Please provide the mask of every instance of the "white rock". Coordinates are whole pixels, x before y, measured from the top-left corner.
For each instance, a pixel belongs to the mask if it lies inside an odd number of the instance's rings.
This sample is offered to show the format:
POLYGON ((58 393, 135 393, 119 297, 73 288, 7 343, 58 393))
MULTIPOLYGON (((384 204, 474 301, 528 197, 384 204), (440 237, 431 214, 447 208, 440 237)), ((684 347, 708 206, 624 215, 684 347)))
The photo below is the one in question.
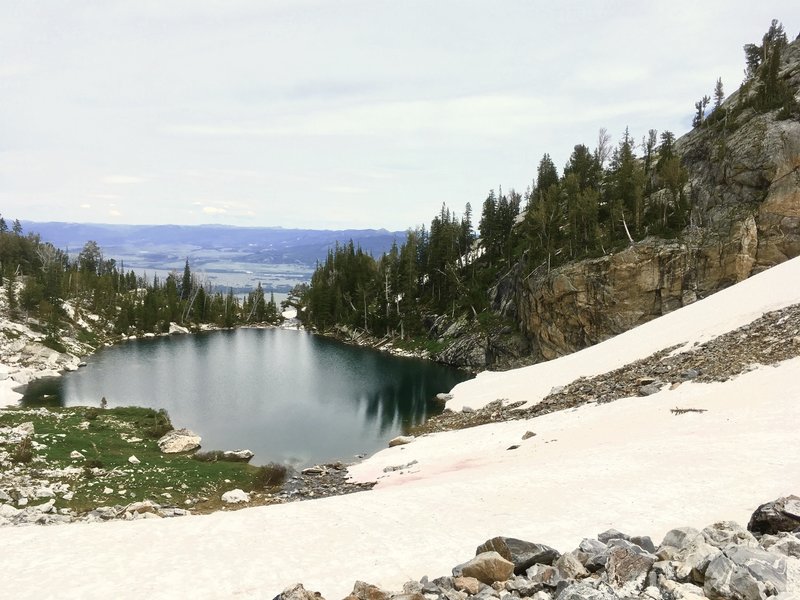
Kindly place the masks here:
POLYGON ((21 507, 27 506, 28 502, 28 498, 23 496, 18 499, 17 504, 20 508, 21 507))
POLYGON ((414 440, 414 436, 398 436, 389 441, 388 446, 391 447, 407 444, 414 440))
POLYGON ((52 498, 56 496, 54 492, 51 488, 45 487, 35 489, 34 494, 37 498, 52 498))
POLYGON ((46 502, 42 504, 38 505, 32 507, 33 510, 43 513, 47 513, 52 510, 55 503, 55 499, 51 499, 46 502))
POLYGON ((188 334, 190 330, 177 324, 172 322, 169 327, 169 335, 178 334, 188 334))
POLYGON ((113 489, 109 487, 105 487, 103 491, 103 494, 109 494, 113 493, 113 489))
POLYGON ((241 461, 245 462, 250 460, 254 455, 254 453, 248 449, 241 449, 243 450, 225 451, 224 450, 223 455, 226 460, 241 461))
POLYGON ((130 504, 125 510, 129 512, 143 513, 154 512, 161 506, 149 500, 143 500, 145 501, 135 502, 130 504))
POLYGON ((178 453, 190 451, 200 447, 201 437, 188 429, 171 430, 158 440, 158 446, 163 453, 178 453))
POLYGON ((31 422, 25 422, 15 427, 14 430, 19 433, 29 436, 34 434, 34 424, 31 422))
POLYGON ((249 494, 240 489, 235 489, 226 492, 222 494, 221 498, 223 502, 234 504, 245 502, 246 503, 250 501, 249 494))
POLYGON ((128 462, 135 465, 140 464, 141 461, 134 455, 132 455, 128 458, 128 462))
POLYGON ((70 453, 70 458, 73 459, 85 459, 84 455, 80 452, 76 450, 75 450, 70 453))
POLYGON ((74 496, 74 492, 71 491, 64 494, 63 494, 62 498, 67 501, 68 501, 72 500, 74 496))
POLYGON ((5 504, 0 504, 0 517, 4 517, 10 519, 17 515, 20 511, 12 506, 5 504))

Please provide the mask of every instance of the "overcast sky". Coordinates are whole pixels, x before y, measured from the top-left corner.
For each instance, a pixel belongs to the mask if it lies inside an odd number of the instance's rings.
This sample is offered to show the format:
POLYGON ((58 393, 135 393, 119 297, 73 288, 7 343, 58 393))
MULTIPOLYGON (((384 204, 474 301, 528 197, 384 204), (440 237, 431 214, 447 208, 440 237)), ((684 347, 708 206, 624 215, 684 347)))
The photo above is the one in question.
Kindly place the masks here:
POLYGON ((6 218, 117 223, 225 224, 320 228, 405 228, 429 221, 444 201, 460 213, 467 201, 477 209, 491 188, 526 190, 544 152, 550 153, 560 170, 577 142, 594 148, 599 128, 606 127, 616 143, 627 125, 638 140, 651 128, 683 134, 689 127, 695 100, 711 92, 718 76, 730 92, 743 80, 743 43, 759 41, 773 17, 782 20, 792 40, 800 29, 798 1, 707 0, 697 1, 379 0, 196 0, 0 1, 0 210, 6 218))

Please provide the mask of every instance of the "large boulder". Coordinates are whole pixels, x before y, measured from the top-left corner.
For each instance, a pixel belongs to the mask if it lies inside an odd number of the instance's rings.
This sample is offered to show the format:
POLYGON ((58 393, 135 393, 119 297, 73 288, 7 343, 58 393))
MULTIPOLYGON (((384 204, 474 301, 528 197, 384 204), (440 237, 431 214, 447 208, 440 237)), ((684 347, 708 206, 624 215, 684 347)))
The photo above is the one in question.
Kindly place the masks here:
POLYGON ((786 560, 782 557, 768 552, 760 548, 751 548, 743 546, 732 546, 715 557, 710 563, 705 573, 704 591, 707 597, 717 599, 762 600, 768 596, 774 596, 787 590, 787 569, 786 560))
POLYGON ((195 433, 187 429, 170 430, 157 441, 160 450, 164 453, 179 453, 192 451, 200 447, 201 437, 195 433))
POLYGON ((479 581, 488 585, 500 581, 505 581, 511 578, 514 572, 514 563, 504 558, 496 551, 490 551, 481 553, 471 560, 453 568, 452 572, 454 577, 473 577, 479 581))
POLYGON ((499 536, 482 543, 476 550, 476 555, 486 552, 495 551, 505 559, 514 563, 514 573, 518 575, 523 573, 534 564, 550 565, 561 556, 558 551, 546 545, 524 541, 519 539, 499 536))
POLYGON ((750 518, 747 529, 757 535, 766 534, 776 534, 780 532, 791 532, 800 529, 800 497, 791 495, 760 505, 750 518))
POLYGON ((605 576, 609 584, 622 596, 630 596, 646 587, 645 583, 651 568, 656 561, 656 557, 643 550, 638 546, 622 539, 614 539, 613 546, 609 548, 605 569, 605 576))
POLYGON ((688 582, 702 584, 704 580, 704 575, 709 563, 715 555, 719 554, 719 549, 707 543, 703 534, 692 527, 675 528, 668 532, 657 552, 658 559, 673 561, 675 565, 675 578, 680 582, 688 582))

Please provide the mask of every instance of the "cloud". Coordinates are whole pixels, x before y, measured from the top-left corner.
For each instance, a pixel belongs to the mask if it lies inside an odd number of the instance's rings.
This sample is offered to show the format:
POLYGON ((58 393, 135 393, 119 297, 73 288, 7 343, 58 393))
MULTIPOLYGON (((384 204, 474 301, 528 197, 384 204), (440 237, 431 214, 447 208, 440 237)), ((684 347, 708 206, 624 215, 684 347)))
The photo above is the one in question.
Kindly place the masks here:
POLYGON ((146 181, 142 177, 126 175, 110 175, 102 178, 102 182, 108 184, 135 184, 140 183, 146 181))
POLYGON ((209 215, 215 215, 226 214, 228 211, 224 208, 217 207, 213 206, 206 206, 202 208, 202 213, 209 215))
POLYGON ((80 203, 80 208, 85 209, 91 209, 92 207, 92 205, 88 203, 82 203, 81 205, 80 203))
POLYGON ((122 214, 119 210, 113 209, 112 209, 108 211, 108 214, 115 217, 122 216, 122 214))
MULTIPOLYGON (((586 122, 599 122, 615 114, 648 113, 671 108, 669 100, 654 103, 650 98, 619 101, 605 105, 586 105, 571 95, 551 95, 547 97, 521 94, 498 94, 494 95, 476 95, 453 98, 372 103, 327 110, 319 110, 301 115, 287 115, 279 119, 271 119, 269 125, 261 122, 175 125, 166 128, 166 133, 202 137, 254 138, 313 136, 393 136, 430 135, 500 137, 519 137, 524 131, 545 126, 551 129, 559 125, 586 122)), ((639 71, 618 72, 619 78, 637 78, 639 71)))
POLYGON ((332 186, 326 186, 321 189, 321 191, 326 193, 347 194, 360 194, 369 193, 369 189, 354 186, 342 185, 334 185, 332 186))

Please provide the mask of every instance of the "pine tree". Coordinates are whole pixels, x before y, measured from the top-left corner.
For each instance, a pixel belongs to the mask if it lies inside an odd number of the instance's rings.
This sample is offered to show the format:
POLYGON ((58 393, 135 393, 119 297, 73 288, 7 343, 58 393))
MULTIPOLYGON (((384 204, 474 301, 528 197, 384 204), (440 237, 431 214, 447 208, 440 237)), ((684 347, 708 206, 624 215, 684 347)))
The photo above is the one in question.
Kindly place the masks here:
POLYGON ((192 278, 189 263, 187 256, 183 273, 180 292, 180 296, 183 301, 188 300, 192 292, 192 278))
POLYGON ((714 109, 716 110, 720 108, 725 97, 721 77, 717 79, 714 91, 714 109))

